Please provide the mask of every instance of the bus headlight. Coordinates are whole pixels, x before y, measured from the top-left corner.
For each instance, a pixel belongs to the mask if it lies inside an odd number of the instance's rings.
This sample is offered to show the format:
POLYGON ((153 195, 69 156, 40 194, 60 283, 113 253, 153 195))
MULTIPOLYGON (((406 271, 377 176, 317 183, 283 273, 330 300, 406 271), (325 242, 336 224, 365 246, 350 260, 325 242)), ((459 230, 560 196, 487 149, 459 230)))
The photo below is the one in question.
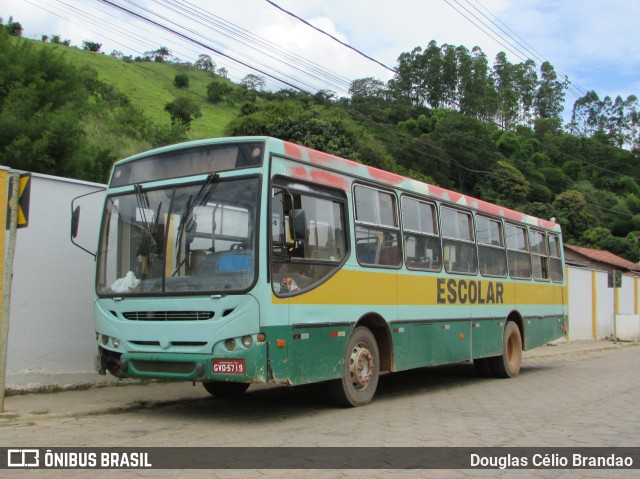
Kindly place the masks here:
POLYGON ((242 341, 243 346, 248 349, 249 348, 252 346, 253 342, 253 337, 250 335, 245 335, 247 336, 243 336, 242 341))
POLYGON ((116 337, 112 338, 112 343, 115 348, 118 348, 120 344, 120 342, 119 338, 114 338, 116 337))
POLYGON ((236 343, 235 339, 231 338, 226 340, 225 341, 225 347, 228 351, 232 351, 235 350, 236 344, 236 343))

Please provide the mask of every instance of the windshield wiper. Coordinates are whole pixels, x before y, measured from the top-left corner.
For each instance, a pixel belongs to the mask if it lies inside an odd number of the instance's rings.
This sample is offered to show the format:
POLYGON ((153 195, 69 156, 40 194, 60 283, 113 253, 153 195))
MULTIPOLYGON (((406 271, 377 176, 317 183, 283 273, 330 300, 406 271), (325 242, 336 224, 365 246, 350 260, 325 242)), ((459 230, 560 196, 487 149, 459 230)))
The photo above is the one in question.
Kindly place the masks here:
POLYGON ((176 260, 177 266, 171 276, 175 276, 187 260, 187 255, 180 261, 182 249, 182 241, 185 231, 189 233, 195 226, 195 221, 192 213, 196 206, 205 205, 213 194, 218 183, 219 176, 216 172, 208 175, 195 197, 190 196, 184 211, 181 216, 180 223, 178 227, 176 238, 176 260))
POLYGON ((162 202, 159 203, 154 215, 153 223, 148 219, 146 214, 151 208, 146 192, 144 192, 141 184, 134 185, 134 190, 136 197, 138 209, 142 222, 143 228, 142 228, 148 242, 148 251, 149 255, 153 252, 159 252, 159 246, 156 240, 158 229, 159 214, 162 206, 162 202))

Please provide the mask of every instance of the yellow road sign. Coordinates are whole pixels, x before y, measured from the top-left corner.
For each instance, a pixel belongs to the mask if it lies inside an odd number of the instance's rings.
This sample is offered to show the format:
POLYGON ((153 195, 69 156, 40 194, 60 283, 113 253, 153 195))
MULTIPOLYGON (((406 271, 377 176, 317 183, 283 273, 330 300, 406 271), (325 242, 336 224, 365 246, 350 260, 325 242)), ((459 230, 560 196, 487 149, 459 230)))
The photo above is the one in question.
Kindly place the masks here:
MULTIPOLYGON (((23 228, 28 226, 31 182, 31 173, 24 173, 20 175, 20 179, 18 199, 18 219, 17 228, 23 228)), ((13 189, 13 177, 9 176, 9 185, 7 191, 7 210, 6 229, 11 228, 9 223, 11 214, 10 211, 12 200, 11 196, 13 189)))

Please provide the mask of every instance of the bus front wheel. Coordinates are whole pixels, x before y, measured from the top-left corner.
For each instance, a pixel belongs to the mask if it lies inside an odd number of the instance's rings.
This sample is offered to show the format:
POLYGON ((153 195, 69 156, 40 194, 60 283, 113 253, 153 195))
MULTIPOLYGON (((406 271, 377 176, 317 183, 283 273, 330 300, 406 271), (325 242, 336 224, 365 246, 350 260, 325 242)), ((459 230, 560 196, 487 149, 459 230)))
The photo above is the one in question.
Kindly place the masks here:
POLYGON ((338 405, 349 407, 363 406, 371 402, 375 393, 379 378, 380 358, 377 343, 373 334, 368 328, 360 326, 354 329, 349 339, 345 353, 342 377, 331 382, 329 390, 332 397, 338 405))
POLYGON ((207 392, 216 397, 221 398, 228 398, 240 396, 247 390, 250 384, 248 383, 217 381, 203 381, 202 383, 207 392))
POLYGON ((503 336, 503 351, 501 356, 489 358, 489 363, 494 376, 500 378, 512 378, 518 376, 520 371, 522 355, 522 339, 519 327, 515 322, 509 321, 506 325, 503 336))

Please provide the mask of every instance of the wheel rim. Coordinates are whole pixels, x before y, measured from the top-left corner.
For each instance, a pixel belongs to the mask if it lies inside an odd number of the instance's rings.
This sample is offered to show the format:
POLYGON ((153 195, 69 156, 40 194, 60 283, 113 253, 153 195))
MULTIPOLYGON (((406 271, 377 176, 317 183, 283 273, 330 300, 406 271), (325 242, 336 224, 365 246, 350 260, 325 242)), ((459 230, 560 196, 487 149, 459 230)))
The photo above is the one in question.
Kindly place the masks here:
POLYGON ((374 374, 375 363, 372 355, 365 343, 358 343, 353 349, 351 353, 349 371, 352 384, 357 391, 363 391, 369 384, 374 374))
POLYGON ((506 351, 506 360, 510 367, 514 367, 518 365, 519 359, 519 354, 520 350, 518 338, 516 334, 512 332, 509 336, 507 340, 506 351))

